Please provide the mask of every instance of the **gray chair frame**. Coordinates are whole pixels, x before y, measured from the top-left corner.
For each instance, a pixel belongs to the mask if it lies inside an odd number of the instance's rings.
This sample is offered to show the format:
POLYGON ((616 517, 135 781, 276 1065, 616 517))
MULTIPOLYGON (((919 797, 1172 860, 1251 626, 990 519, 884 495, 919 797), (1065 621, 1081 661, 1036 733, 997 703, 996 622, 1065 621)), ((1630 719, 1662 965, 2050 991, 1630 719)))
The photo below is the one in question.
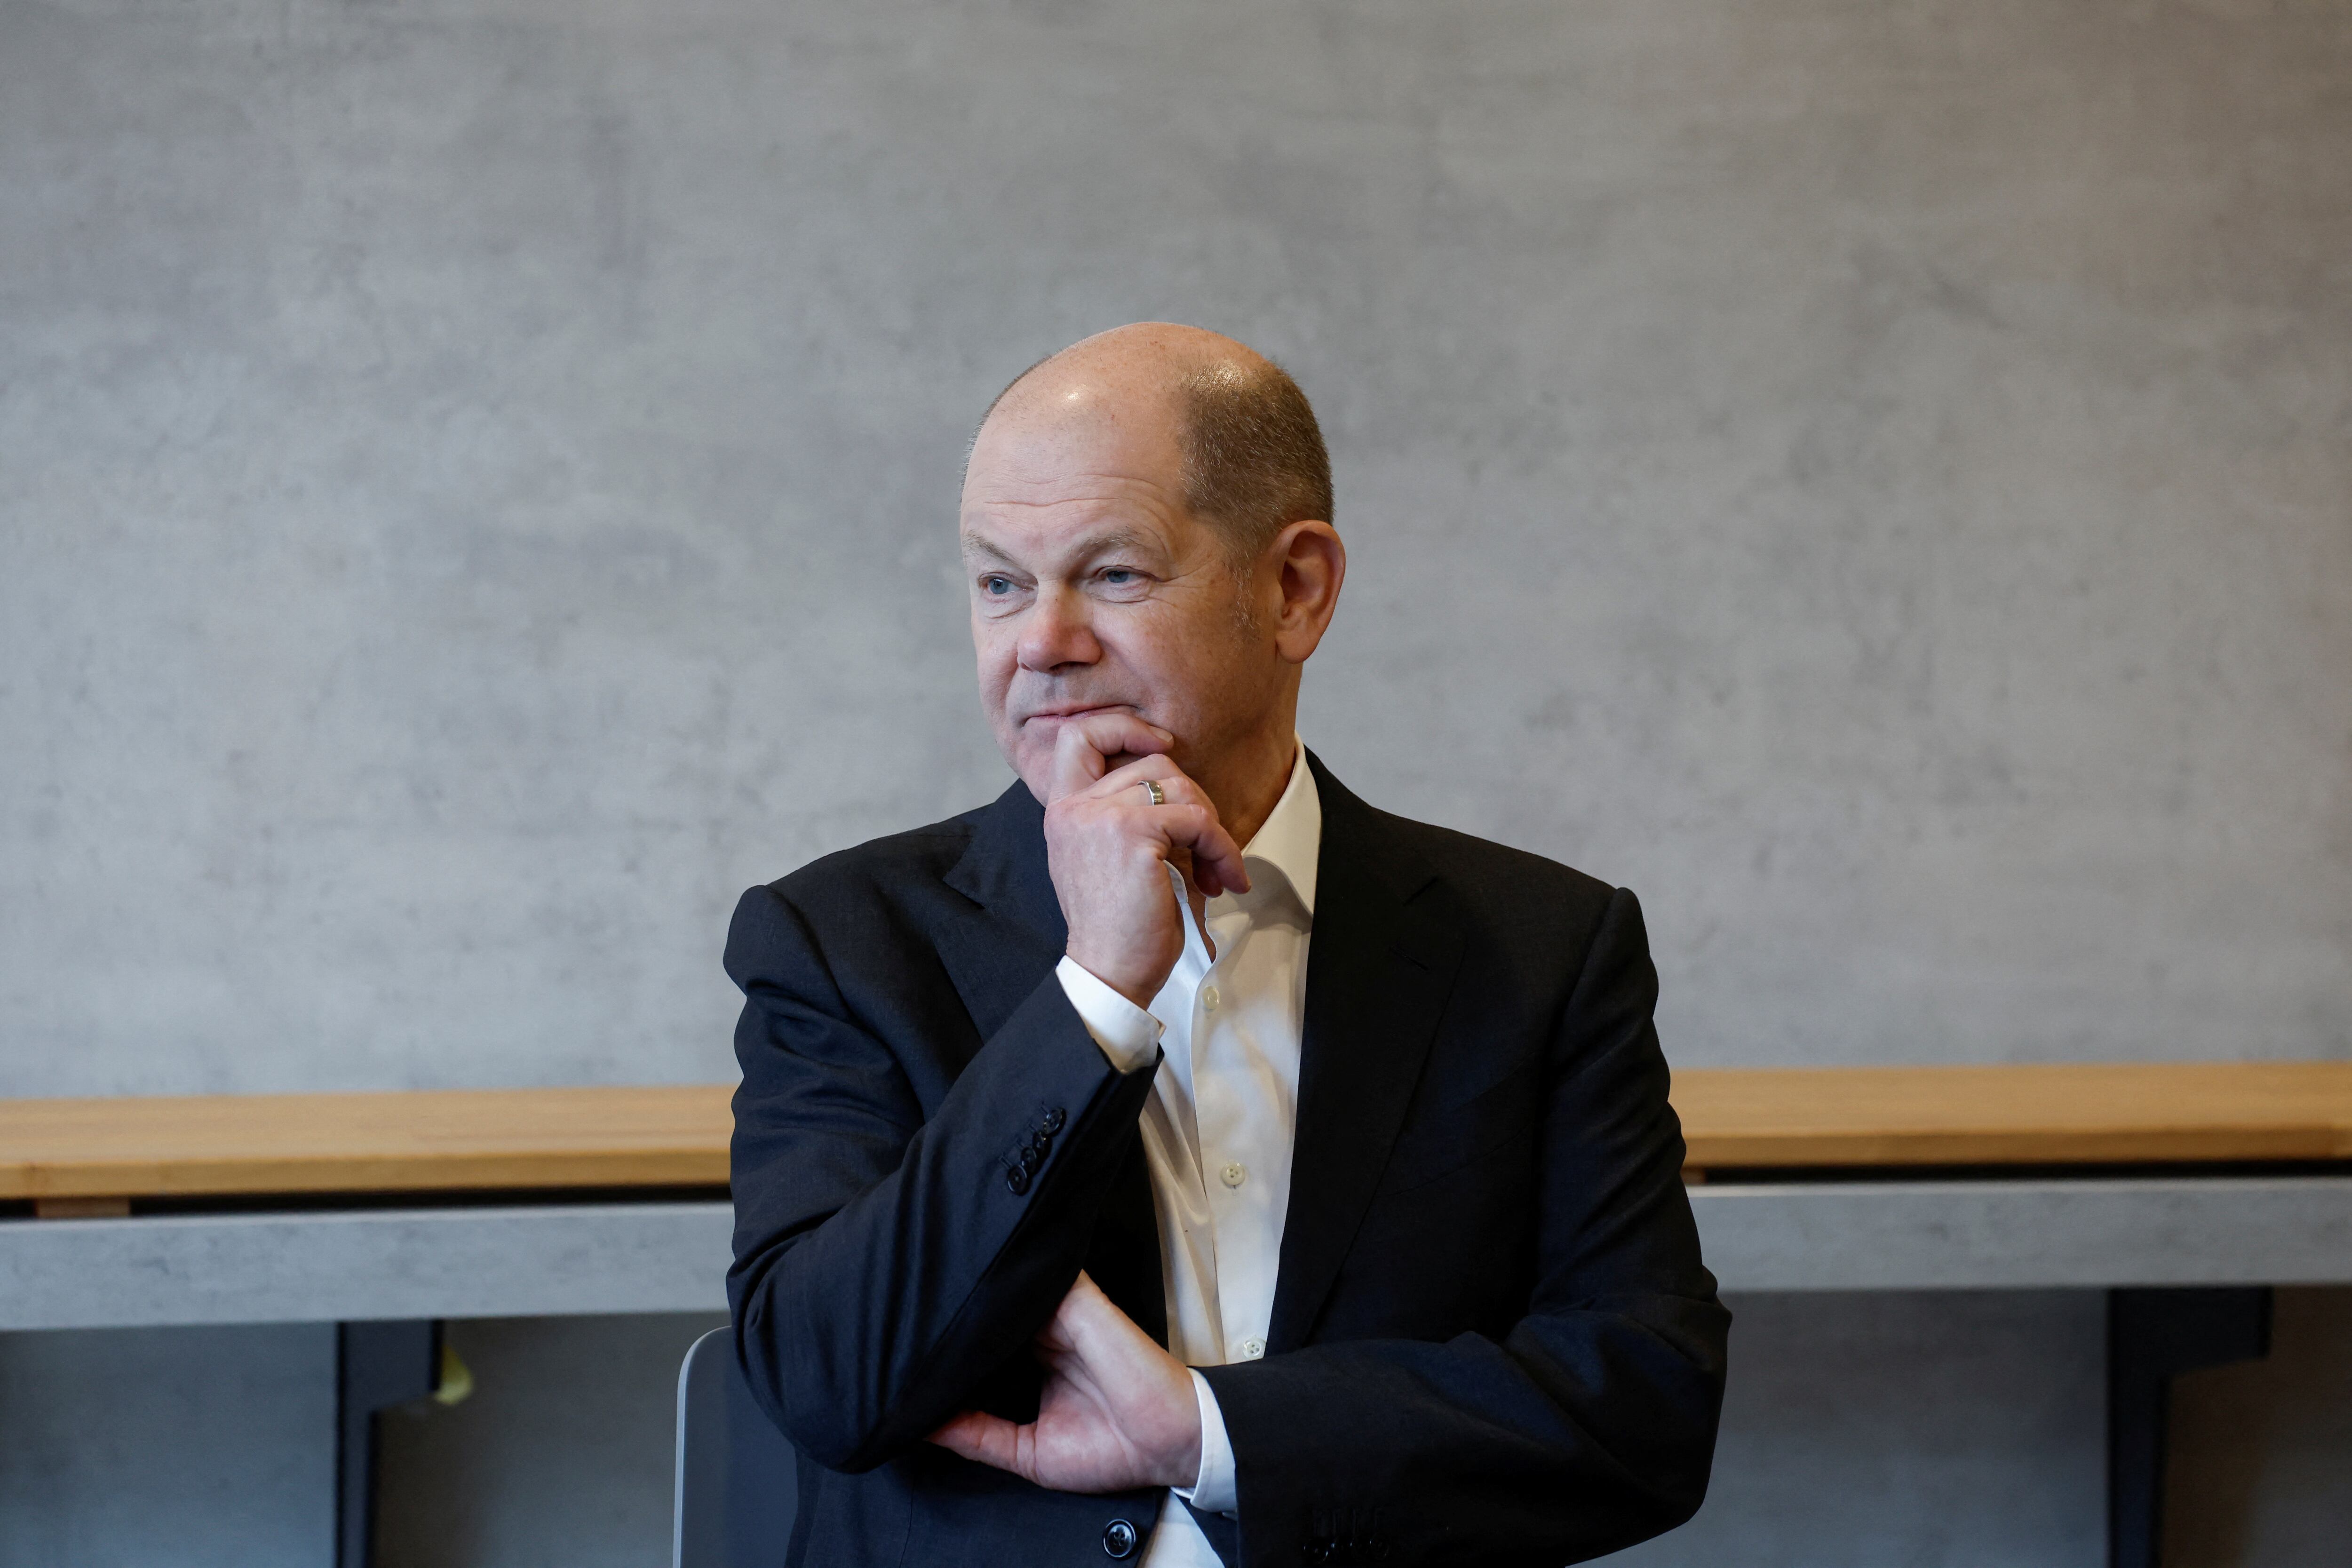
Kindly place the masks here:
POLYGON ((733 1355, 730 1329, 719 1327, 697 1339, 683 1360, 678 1377, 672 1568, 780 1568, 785 1558, 797 1505, 797 1460, 789 1442, 754 1403, 733 1355))

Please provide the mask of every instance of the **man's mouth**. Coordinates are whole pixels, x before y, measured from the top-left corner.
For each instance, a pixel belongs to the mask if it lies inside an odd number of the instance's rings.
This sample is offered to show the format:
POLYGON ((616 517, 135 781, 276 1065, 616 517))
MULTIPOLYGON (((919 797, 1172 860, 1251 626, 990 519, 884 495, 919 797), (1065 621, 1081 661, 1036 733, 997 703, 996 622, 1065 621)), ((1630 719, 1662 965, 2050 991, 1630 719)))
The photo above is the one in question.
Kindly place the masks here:
POLYGON ((1136 711, 1134 705, 1124 703, 1103 703, 1099 704, 1062 704, 1034 710, 1024 716, 1023 723, 1076 719, 1099 714, 1120 713, 1133 715, 1136 711))

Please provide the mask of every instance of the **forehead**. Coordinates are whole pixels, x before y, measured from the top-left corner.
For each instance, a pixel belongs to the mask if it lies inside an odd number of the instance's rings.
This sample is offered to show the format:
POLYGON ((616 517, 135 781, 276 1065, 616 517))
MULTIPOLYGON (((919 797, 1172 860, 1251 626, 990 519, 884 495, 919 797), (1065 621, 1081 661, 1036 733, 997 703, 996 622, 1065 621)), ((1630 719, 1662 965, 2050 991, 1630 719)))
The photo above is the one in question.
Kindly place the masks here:
POLYGON ((999 406, 977 433, 967 469, 967 495, 976 488, 985 490, 1052 489, 1095 474, 1173 484, 1181 480, 1182 462, 1178 414, 1167 396, 1081 383, 1071 386, 1042 389, 999 406))
POLYGON ((1192 527, 1183 503, 1182 456, 1170 422, 1150 410, 1079 405, 1021 412, 992 418, 976 440, 967 469, 959 515, 967 537, 1036 548, 1101 533, 1106 528, 1144 531, 1177 543, 1175 535, 1192 527))

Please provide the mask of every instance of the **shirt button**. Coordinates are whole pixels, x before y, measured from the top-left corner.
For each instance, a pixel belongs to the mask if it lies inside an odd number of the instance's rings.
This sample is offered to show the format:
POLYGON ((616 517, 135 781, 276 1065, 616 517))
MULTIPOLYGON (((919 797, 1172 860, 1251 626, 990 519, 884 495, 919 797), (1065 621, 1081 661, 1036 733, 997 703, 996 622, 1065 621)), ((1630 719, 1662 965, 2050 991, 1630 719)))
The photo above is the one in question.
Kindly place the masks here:
POLYGON ((1221 999, 1219 990, 1214 984, 1204 986, 1200 994, 1203 1011, 1213 1012, 1218 1007, 1221 999))
POLYGON ((1242 1360, 1252 1361, 1262 1358, 1265 1350, 1265 1344, 1262 1339, 1252 1337, 1243 1341, 1239 1347, 1242 1360))
POLYGON ((1220 1176, 1224 1185, 1230 1188, 1238 1188, 1245 1182, 1247 1175, 1246 1168, 1239 1163, 1229 1163, 1221 1169, 1220 1176))

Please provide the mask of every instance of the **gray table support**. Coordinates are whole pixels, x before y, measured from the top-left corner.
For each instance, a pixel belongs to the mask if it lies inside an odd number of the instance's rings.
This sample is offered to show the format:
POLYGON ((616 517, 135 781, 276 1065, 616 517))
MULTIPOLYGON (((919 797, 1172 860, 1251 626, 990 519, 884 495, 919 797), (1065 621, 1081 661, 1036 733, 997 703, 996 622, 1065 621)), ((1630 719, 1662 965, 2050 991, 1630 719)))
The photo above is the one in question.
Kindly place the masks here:
POLYGON ((2182 1373, 2264 1357, 2269 1352, 2273 1293, 2266 1287, 2194 1287, 2186 1289, 2116 1289, 2108 1294, 2107 1344, 2108 1542, 2110 1568, 2160 1568, 2170 1381, 2182 1373))
POLYGON ((2352 1175, 2302 1176, 1837 1182, 1705 1185, 1691 1192, 1707 1260, 1727 1290, 1888 1290, 2352 1284, 2352 1175))
MULTIPOLYGON (((2274 1285, 2352 1284, 2352 1175, 1715 1184, 1691 1192, 1707 1259, 1727 1292, 2093 1288, 2109 1292, 2111 1568, 2151 1568, 2160 1531, 2164 1394, 2177 1372, 2262 1352, 2250 1326, 2274 1285)), ((343 1568, 363 1565, 374 1409, 431 1392, 437 1369, 436 1323, 449 1318, 722 1310, 732 1215, 725 1203, 704 1200, 0 1221, 0 1330, 278 1321, 341 1322, 343 1568)))
POLYGON ((541 1316, 722 1310, 732 1215, 724 1202, 634 1203, 140 1216, 115 1219, 0 1221, 0 1330, 541 1316))
POLYGON ((371 1568, 377 1479, 377 1423, 383 1409, 432 1394, 438 1388, 442 1362, 443 1324, 437 1321, 370 1321, 341 1323, 337 1334, 336 1568, 371 1568))
MULTIPOLYGON (((0 1330, 722 1310, 731 1220, 726 1203, 703 1201, 137 1216, 118 1219, 0 1221, 0 1330)), ((1709 1264, 1727 1291, 1884 1290, 2352 1284, 2352 1175, 2253 1178, 1750 1184, 1699 1186, 1691 1193, 1709 1264)))

